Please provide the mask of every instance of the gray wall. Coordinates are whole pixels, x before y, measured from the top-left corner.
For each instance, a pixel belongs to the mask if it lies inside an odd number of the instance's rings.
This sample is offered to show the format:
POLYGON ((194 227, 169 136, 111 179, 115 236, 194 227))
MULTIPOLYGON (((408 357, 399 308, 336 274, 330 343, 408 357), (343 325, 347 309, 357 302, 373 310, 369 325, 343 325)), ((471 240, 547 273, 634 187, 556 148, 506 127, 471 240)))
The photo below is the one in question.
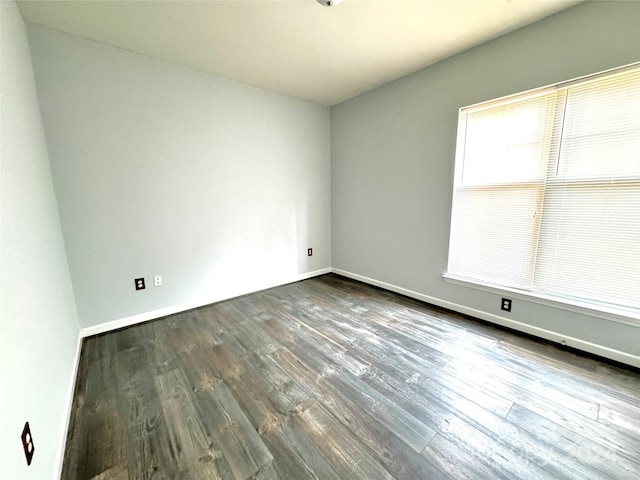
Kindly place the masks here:
POLYGON ((248 86, 30 24, 28 29, 45 131, 81 324, 85 328, 178 305, 195 306, 294 280, 307 273, 331 266, 330 233, 330 114, 328 108, 248 86), (133 278, 146 277, 147 290, 135 292, 133 278), (151 276, 161 273, 165 285, 154 289, 151 276), (314 248, 314 256, 307 257, 307 246, 314 248))
MULTIPOLYGON (((460 107, 637 61, 640 57, 640 2, 588 2, 468 51, 332 108, 332 233, 333 267, 460 306, 493 315, 500 315, 498 295, 445 283, 441 275, 446 271, 456 133, 457 112, 460 107)), ((640 355, 640 329, 516 299, 509 319, 636 355, 640 355)))
POLYGON ((0 66, 1 73, 0 106, 0 390, 0 475, 3 479, 34 479, 57 478, 73 385, 76 354, 80 332, 55 199, 24 23, 14 2, 1 1, 0 6, 1 31, 0 66), (29 420, 36 448, 32 465, 27 467, 20 439, 24 423, 29 420))

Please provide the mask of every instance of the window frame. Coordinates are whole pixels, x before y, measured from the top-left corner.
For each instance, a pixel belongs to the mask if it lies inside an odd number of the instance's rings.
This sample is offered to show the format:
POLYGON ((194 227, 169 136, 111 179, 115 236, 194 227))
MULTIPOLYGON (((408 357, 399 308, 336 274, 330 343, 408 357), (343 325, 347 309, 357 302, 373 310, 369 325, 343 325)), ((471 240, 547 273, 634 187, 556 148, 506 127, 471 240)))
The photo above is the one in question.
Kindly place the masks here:
MULTIPOLYGON (((640 328, 640 312, 637 308, 604 303, 600 301, 556 295, 533 290, 526 290, 487 282, 474 278, 469 278, 446 271, 441 275, 444 281, 451 284, 501 295, 507 294, 515 298, 576 313, 604 319, 640 328)), ((526 188, 534 188, 540 185, 533 181, 496 182, 477 185, 465 185, 462 181, 463 162, 458 161, 459 152, 464 148, 465 140, 461 132, 466 132, 466 117, 464 125, 458 124, 452 195, 452 200, 460 190, 468 190, 494 188, 514 188, 519 184, 526 188)), ((631 69, 638 68, 640 61, 631 64, 544 87, 533 89, 485 102, 480 102, 460 109, 459 120, 463 111, 511 100, 529 95, 542 94, 550 89, 555 90, 568 87, 575 84, 631 69)), ((574 178, 565 175, 562 180, 563 184, 578 188, 582 185, 600 185, 613 187, 609 178, 603 179, 592 178, 588 179, 574 178)), ((640 176, 630 175, 615 184, 628 183, 640 189, 640 176)), ((560 169, 560 159, 556 156, 555 161, 549 163, 548 168, 560 169)), ((451 209, 448 253, 451 248, 451 226, 454 222, 451 209)), ((540 206, 545 204, 544 195, 545 183, 540 186, 543 192, 539 197, 540 206)), ((534 289, 537 266, 533 266, 531 286, 534 289)), ((541 219, 537 228, 539 234, 541 227, 541 219)), ((548 182, 548 172, 544 182, 548 182)))

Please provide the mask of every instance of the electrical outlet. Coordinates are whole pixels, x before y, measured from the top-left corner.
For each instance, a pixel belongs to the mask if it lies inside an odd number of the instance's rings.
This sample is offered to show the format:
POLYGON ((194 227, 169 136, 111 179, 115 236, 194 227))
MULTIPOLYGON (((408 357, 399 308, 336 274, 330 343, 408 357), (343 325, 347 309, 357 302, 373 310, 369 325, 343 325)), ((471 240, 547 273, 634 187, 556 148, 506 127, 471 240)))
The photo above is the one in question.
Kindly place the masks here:
POLYGON ((162 277, 161 275, 157 275, 155 276, 154 277, 154 287, 158 287, 162 286, 162 277))
POLYGON ((135 281, 135 288, 136 290, 140 290, 145 289, 145 279, 143 278, 137 278, 133 281, 135 281))
POLYGON ((511 311, 512 303, 512 299, 502 298, 501 303, 501 310, 509 312, 511 311))
POLYGON ((28 466, 31 464, 35 449, 30 427, 28 422, 26 422, 22 433, 21 438, 28 466))
POLYGON ((308 256, 312 256, 313 255, 313 251, 312 248, 308 248, 307 252, 308 256))

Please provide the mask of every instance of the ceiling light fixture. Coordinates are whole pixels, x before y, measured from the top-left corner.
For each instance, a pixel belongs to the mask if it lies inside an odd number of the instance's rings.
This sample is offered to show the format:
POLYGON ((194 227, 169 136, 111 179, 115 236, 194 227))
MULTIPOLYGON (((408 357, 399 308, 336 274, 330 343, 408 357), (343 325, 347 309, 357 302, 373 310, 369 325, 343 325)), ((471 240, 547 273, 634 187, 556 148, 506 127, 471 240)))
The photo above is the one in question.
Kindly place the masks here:
POLYGON ((341 0, 317 0, 317 2, 324 6, 329 7, 337 5, 341 3, 343 1, 341 0))

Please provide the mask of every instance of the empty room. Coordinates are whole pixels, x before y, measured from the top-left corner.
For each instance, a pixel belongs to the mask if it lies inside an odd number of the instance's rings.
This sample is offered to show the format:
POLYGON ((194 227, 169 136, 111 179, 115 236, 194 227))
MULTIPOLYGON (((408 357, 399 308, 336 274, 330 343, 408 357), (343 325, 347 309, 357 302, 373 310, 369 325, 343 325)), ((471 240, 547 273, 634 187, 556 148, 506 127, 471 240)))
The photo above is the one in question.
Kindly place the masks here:
POLYGON ((640 1, 518 0, 353 0, 67 1, 1 0, 0 5, 0 478, 10 480, 204 479, 243 480, 361 479, 366 480, 640 479, 640 1))

